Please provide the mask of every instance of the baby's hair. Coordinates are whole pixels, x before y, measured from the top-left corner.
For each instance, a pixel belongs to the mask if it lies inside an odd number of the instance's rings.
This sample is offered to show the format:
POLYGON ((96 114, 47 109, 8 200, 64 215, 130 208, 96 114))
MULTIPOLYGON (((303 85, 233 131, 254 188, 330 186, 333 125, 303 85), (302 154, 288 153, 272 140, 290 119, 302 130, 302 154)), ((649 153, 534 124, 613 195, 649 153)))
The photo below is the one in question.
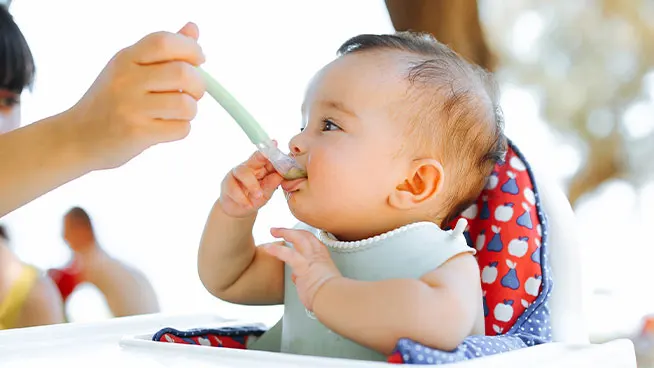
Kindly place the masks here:
POLYGON ((502 111, 499 105, 498 87, 491 73, 469 62, 428 34, 408 32, 400 32, 390 35, 363 34, 349 39, 337 50, 339 56, 368 51, 392 50, 406 53, 408 66, 406 76, 410 86, 406 99, 414 104, 416 113, 408 127, 409 132, 418 137, 416 151, 436 155, 446 170, 446 193, 448 197, 445 213, 435 214, 441 225, 446 225, 468 207, 475 202, 483 188, 495 164, 504 158, 507 147, 506 139, 503 134, 504 122, 502 111))
POLYGON ((9 12, 5 5, 0 5, 0 89, 5 89, 15 93, 19 94, 26 88, 31 88, 34 80, 35 72, 35 67, 32 53, 22 33, 9 12))
POLYGON ((78 221, 92 229, 93 229, 93 225, 90 217, 86 211, 80 207, 73 207, 66 213, 65 217, 69 217, 77 221, 78 221))

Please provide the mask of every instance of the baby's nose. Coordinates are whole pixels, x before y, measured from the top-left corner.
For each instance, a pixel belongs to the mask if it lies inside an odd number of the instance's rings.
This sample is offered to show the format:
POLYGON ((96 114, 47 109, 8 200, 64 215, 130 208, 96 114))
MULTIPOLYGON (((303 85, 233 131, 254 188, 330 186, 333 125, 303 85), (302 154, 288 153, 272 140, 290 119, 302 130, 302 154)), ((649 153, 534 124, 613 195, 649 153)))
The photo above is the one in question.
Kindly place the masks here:
POLYGON ((305 139, 302 138, 302 134, 298 134, 291 139, 289 143, 289 151, 291 155, 295 156, 302 155, 306 150, 306 144, 305 139))

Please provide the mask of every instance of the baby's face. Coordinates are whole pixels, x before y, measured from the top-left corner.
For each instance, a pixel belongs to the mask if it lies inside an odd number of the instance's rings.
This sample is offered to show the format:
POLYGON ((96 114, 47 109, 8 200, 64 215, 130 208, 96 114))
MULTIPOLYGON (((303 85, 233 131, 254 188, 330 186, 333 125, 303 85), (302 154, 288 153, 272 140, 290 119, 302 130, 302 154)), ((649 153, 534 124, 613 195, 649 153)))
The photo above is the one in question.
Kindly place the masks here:
POLYGON ((302 108, 303 130, 290 141, 290 150, 300 163, 306 165, 308 178, 283 183, 291 211, 299 220, 332 233, 343 240, 361 239, 387 231, 400 224, 388 204, 388 197, 397 186, 403 183, 411 160, 401 148, 406 143, 406 106, 405 97, 408 85, 402 77, 402 63, 391 53, 363 52, 342 57, 328 65, 315 76, 310 85, 302 108))

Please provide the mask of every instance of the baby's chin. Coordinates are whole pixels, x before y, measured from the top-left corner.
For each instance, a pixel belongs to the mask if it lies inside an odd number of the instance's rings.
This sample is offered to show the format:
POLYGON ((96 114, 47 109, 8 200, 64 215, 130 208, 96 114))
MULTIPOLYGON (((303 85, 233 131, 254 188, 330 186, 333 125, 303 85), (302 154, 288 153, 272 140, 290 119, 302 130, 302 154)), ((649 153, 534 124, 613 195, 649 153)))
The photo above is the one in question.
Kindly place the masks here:
POLYGON ((364 238, 351 238, 345 234, 350 234, 353 230, 348 226, 352 223, 347 221, 342 222, 343 218, 338 218, 338 221, 335 221, 335 216, 327 213, 312 211, 311 208, 316 208, 320 206, 310 207, 302 207, 289 202, 289 208, 294 217, 299 221, 316 229, 322 230, 334 235, 338 240, 360 240, 364 238))
POLYGON ((328 216, 320 211, 321 205, 313 205, 304 200, 300 201, 291 197, 296 193, 290 193, 287 201, 290 211, 297 220, 314 228, 328 231, 328 228, 334 225, 332 221, 326 221, 325 218, 333 218, 328 216))
POLYGON ((319 222, 315 218, 315 211, 312 211, 312 208, 316 208, 316 206, 312 206, 304 201, 299 201, 294 197, 297 193, 286 193, 286 197, 288 206, 291 213, 297 220, 313 227, 320 228, 317 223, 319 222))

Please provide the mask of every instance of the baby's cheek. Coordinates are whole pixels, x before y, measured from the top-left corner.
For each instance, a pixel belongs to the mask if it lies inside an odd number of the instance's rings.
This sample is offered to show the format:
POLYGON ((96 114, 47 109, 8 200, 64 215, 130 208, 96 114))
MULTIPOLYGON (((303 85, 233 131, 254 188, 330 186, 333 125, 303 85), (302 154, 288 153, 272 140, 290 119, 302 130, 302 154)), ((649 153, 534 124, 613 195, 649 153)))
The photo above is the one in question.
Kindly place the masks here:
MULTIPOLYGON (((315 152, 307 164, 309 172, 309 180, 312 194, 322 196, 325 201, 335 201, 340 202, 344 200, 350 203, 355 202, 368 202, 372 194, 370 190, 375 190, 377 179, 383 169, 376 165, 371 167, 365 158, 365 154, 343 148, 339 150, 331 150, 327 152, 315 152)), ((342 202, 337 205, 342 206, 342 202)))

